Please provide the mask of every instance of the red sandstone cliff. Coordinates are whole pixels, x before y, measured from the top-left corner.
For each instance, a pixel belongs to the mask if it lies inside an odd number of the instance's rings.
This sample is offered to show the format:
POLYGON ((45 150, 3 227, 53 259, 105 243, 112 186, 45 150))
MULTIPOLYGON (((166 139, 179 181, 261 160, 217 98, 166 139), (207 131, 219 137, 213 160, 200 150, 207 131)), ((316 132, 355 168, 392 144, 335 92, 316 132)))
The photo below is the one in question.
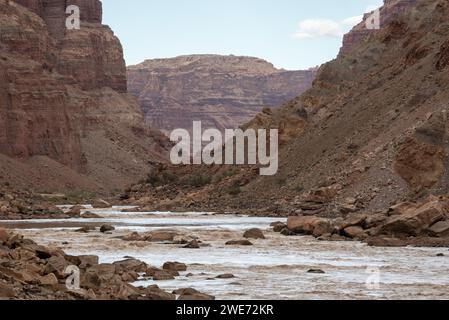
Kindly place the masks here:
POLYGON ((69 3, 79 5, 81 14, 81 30, 66 30, 65 25, 67 0, 22 0, 12 1, 0 0, 0 180, 35 187, 41 190, 68 189, 108 190, 121 187, 140 177, 147 167, 147 161, 151 159, 163 159, 164 142, 158 134, 145 127, 142 114, 136 100, 126 94, 126 70, 120 42, 109 28, 101 24, 102 11, 100 0, 76 0, 69 3))

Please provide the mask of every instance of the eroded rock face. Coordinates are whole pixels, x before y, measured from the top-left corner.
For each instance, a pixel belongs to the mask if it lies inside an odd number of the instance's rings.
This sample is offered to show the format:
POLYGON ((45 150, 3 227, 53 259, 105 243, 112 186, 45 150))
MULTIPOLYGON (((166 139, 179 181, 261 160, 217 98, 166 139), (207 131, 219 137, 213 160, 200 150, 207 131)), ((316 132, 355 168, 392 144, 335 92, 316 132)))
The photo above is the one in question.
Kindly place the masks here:
POLYGON ((69 2, 80 7, 81 30, 67 30, 65 26, 67 0, 48 0, 34 1, 22 0, 12 1, 0 0, 0 179, 20 186, 25 185, 47 190, 60 190, 77 188, 88 190, 122 187, 140 178, 147 165, 149 157, 157 161, 163 161, 165 150, 163 137, 146 126, 137 100, 126 94, 126 69, 121 45, 110 28, 101 24, 102 16, 101 2, 97 0, 78 0, 69 2), (15 163, 18 158, 22 164, 15 163))
POLYGON ((221 129, 238 127, 251 119, 265 107, 274 107, 300 94, 310 87, 315 75, 315 70, 303 71, 289 71, 276 69, 272 64, 260 59, 247 57, 209 55, 194 55, 167 59, 148 60, 138 65, 128 67, 128 81, 129 91, 138 98, 143 108, 147 122, 152 126, 161 130, 168 132, 176 128, 191 130, 193 121, 201 120, 204 126, 221 129))
MULTIPOLYGON (((353 28, 353 30, 344 36, 343 41, 343 45, 340 52, 341 54, 345 54, 349 52, 356 46, 361 42, 367 39, 367 38, 378 30, 373 29, 371 30, 366 28, 366 21, 372 16, 373 12, 365 13, 364 17, 363 22, 353 28)), ((380 13, 380 28, 384 27, 394 19, 411 8, 411 7, 415 6, 418 0, 384 0, 384 5, 380 13)))

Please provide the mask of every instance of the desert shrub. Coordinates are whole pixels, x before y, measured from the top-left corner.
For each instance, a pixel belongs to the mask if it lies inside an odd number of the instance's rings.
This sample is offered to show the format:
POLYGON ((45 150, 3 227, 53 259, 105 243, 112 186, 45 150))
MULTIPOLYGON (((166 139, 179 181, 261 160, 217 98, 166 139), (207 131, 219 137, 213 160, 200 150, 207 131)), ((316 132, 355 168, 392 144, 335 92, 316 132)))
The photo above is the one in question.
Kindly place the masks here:
POLYGON ((207 175, 199 174, 195 175, 195 174, 187 177, 183 180, 183 184, 187 186, 193 187, 197 188, 202 187, 211 183, 212 182, 212 178, 211 177, 207 175))
POLYGON ((154 187, 161 186, 177 182, 178 178, 175 174, 169 171, 159 171, 157 172, 151 172, 149 173, 145 182, 149 184, 154 187))
POLYGON ((242 192, 241 188, 238 182, 236 182, 229 187, 226 190, 227 193, 233 196, 236 196, 242 192))

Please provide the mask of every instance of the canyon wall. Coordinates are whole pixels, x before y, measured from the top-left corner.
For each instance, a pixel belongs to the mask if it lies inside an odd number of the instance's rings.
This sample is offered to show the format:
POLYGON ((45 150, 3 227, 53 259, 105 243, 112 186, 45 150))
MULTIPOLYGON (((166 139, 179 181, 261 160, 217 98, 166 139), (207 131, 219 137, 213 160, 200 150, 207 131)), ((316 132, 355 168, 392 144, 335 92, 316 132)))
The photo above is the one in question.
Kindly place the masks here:
POLYGON ((205 127, 217 128, 221 130, 225 128, 235 128, 247 122, 265 107, 274 107, 302 93, 310 87, 315 75, 315 70, 303 71, 289 71, 277 69, 271 64, 261 59, 249 57, 209 55, 180 56, 172 59, 162 59, 148 60, 138 65, 128 67, 128 81, 129 91, 138 98, 144 111, 146 120, 150 125, 163 131, 168 132, 175 128, 191 129, 193 120, 201 120, 205 127))
POLYGON ((110 28, 101 24, 102 9, 100 0, 78 0, 69 2, 80 6, 81 28, 77 30, 66 30, 65 25, 67 0, 42 0, 38 1, 22 0, 12 1, 0 0, 0 163, 0 180, 37 187, 42 190, 62 189, 109 190, 122 187, 140 177, 147 168, 147 161, 153 159, 163 160, 164 142, 160 135, 144 125, 143 116, 136 100, 127 94, 126 71, 121 44, 110 28))

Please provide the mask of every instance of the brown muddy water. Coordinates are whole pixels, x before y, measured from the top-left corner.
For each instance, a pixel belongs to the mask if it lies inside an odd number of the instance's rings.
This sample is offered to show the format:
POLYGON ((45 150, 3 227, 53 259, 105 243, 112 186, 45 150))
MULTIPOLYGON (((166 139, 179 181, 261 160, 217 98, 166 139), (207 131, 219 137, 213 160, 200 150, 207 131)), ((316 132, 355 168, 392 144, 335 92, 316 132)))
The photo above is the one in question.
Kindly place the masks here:
POLYGON ((171 213, 167 212, 121 213, 122 207, 97 210, 89 207, 89 211, 99 214, 103 219, 1 221, 0 225, 16 229, 21 233, 41 244, 60 247, 68 253, 73 255, 90 254, 98 255, 102 263, 114 262, 130 256, 160 268, 165 261, 176 261, 186 263, 189 269, 174 280, 166 281, 138 281, 136 285, 156 285, 167 290, 189 287, 214 295, 219 299, 449 299, 449 250, 442 248, 373 248, 357 242, 326 242, 303 236, 286 237, 271 231, 270 223, 279 219, 205 213, 171 213), (116 238, 134 231, 145 232, 155 230, 175 230, 184 237, 196 237, 208 245, 199 249, 185 249, 180 245, 167 243, 127 242, 116 238), (259 228, 265 231, 266 240, 251 240, 255 246, 243 247, 231 247, 224 244, 230 240, 241 239, 243 232, 250 228, 259 228), (97 231, 86 234, 74 232, 77 228, 87 225, 98 226, 105 223, 111 224, 117 228, 112 234, 103 234, 97 231), (234 274, 233 279, 216 279, 217 275, 234 274), (311 269, 321 269, 324 273, 307 273, 311 269))

